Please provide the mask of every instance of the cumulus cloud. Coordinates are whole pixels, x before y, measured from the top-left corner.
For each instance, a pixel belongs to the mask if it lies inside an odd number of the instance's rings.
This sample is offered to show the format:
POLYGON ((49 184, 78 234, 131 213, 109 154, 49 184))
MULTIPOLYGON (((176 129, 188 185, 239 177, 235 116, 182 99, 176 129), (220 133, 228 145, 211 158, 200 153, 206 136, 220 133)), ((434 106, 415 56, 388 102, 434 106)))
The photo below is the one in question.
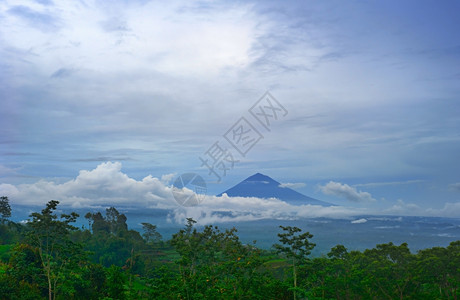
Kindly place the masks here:
POLYGON ((347 218, 356 215, 366 213, 364 209, 359 210, 338 206, 326 207, 314 205, 306 205, 294 206, 275 198, 264 199, 252 197, 230 197, 225 193, 221 197, 211 196, 207 196, 200 205, 192 207, 176 207, 169 216, 169 221, 179 223, 183 223, 186 218, 191 217, 198 221, 199 224, 209 224, 219 222, 233 222, 266 219, 293 220, 291 219, 324 217, 335 218, 347 218))
POLYGON ((165 185, 169 184, 176 175, 177 174, 172 173, 170 174, 163 175, 161 176, 161 180, 165 185))
POLYGON ((460 202, 450 203, 452 202, 448 202, 444 204, 444 206, 440 209, 436 209, 430 208, 426 210, 427 214, 427 215, 434 216, 442 216, 447 217, 458 218, 460 215, 460 202))
POLYGON ((423 208, 418 205, 414 203, 407 203, 400 199, 398 199, 396 204, 389 208, 383 211, 386 213, 396 214, 400 215, 423 216, 427 216, 440 217, 438 216, 457 218, 460 216, 460 202, 454 202, 456 203, 449 202, 445 203, 443 207, 439 208, 423 208))
POLYGON ((57 183, 53 181, 43 180, 30 184, 21 184, 16 186, 9 184, 0 184, 0 194, 10 197, 12 203, 26 205, 41 205, 52 199, 59 200, 64 206, 79 207, 95 207, 107 205, 128 205, 137 207, 142 206, 147 206, 159 208, 168 208, 175 207, 176 205, 171 193, 171 188, 165 185, 164 181, 169 179, 169 175, 161 179, 156 178, 149 175, 139 181, 129 177, 121 171, 122 164, 118 162, 108 162, 98 165, 94 170, 81 170, 76 178, 62 183, 57 183))
POLYGON ((306 186, 306 184, 304 183, 281 183, 279 186, 279 187, 284 188, 301 188, 306 186))
POLYGON ((419 206, 413 203, 405 203, 402 199, 398 199, 396 204, 395 204, 389 208, 384 210, 385 213, 395 214, 410 215, 426 215, 426 212, 419 206))
POLYGON ((342 218, 364 213, 365 211, 336 206, 326 207, 311 205, 294 206, 275 198, 264 199, 253 197, 229 197, 226 193, 219 197, 206 195, 198 206, 190 207, 179 206, 173 198, 172 186, 168 185, 174 174, 163 175, 160 179, 148 175, 141 180, 136 180, 121 172, 122 164, 118 162, 106 162, 99 164, 94 170, 81 170, 76 178, 62 183, 57 183, 53 181, 43 180, 30 184, 13 185, 9 184, 0 184, 0 194, 9 197, 14 204, 27 205, 42 205, 52 199, 60 201, 63 206, 75 208, 114 206, 118 205, 149 209, 161 209, 170 210, 168 221, 182 223, 188 217, 192 217, 202 224, 221 222, 232 222, 265 219, 290 219, 323 217, 342 218))
MULTIPOLYGON (((164 175, 159 179, 149 175, 140 180, 134 179, 122 172, 122 164, 118 162, 106 162, 100 164, 92 170, 81 170, 75 178, 62 183, 43 179, 31 184, 0 184, 0 195, 9 197, 12 204, 41 206, 52 199, 60 201, 62 206, 70 208, 98 208, 110 206, 120 206, 146 209, 159 209, 168 211, 168 221, 182 224, 186 218, 191 217, 198 221, 201 225, 214 223, 248 221, 266 219, 290 220, 304 218, 316 218, 320 217, 335 218, 350 218, 364 215, 380 213, 363 208, 359 209, 340 206, 325 207, 314 205, 292 205, 276 198, 236 197, 231 197, 225 194, 219 197, 210 195, 200 195, 201 202, 197 206, 185 207, 178 205, 174 199, 170 183, 175 174, 164 175)), ((387 213, 405 215, 449 216, 454 217, 460 215, 460 203, 447 203, 442 209, 423 209, 415 204, 407 203, 399 199, 396 204, 383 212, 387 213)), ((322 188, 325 193, 333 193, 347 197, 359 197, 368 201, 373 198, 368 193, 356 191, 348 186, 338 183, 331 182, 322 188)), ((365 219, 355 219, 351 223, 363 223, 365 219)), ((194 193, 191 189, 185 192, 194 193)))
POLYGON ((357 189, 346 184, 342 184, 338 182, 331 181, 324 186, 320 186, 320 190, 327 195, 332 195, 340 197, 345 198, 350 201, 355 202, 374 202, 376 201, 369 192, 358 191, 357 189))

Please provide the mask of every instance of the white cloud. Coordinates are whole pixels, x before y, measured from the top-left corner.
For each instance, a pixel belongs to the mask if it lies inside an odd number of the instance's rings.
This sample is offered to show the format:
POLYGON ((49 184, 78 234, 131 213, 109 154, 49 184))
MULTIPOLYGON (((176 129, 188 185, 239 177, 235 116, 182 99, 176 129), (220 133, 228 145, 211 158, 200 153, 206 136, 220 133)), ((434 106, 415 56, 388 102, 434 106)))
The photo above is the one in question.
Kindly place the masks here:
POLYGON ((176 175, 175 173, 171 173, 171 174, 162 175, 161 178, 161 182, 166 185, 169 184, 176 175))
POLYGON ((373 202, 377 201, 375 200, 370 193, 366 192, 358 191, 357 189, 346 184, 342 184, 338 182, 331 181, 324 186, 320 186, 320 190, 327 195, 332 195, 345 198, 350 201, 355 202, 373 202))
POLYGON ((19 192, 17 188, 13 185, 12 184, 8 184, 2 183, 4 184, 0 184, 0 194, 3 196, 7 196, 12 197, 13 195, 17 195, 19 192))
POLYGON ((284 188, 293 188, 293 189, 297 188, 301 188, 306 186, 306 184, 304 183, 281 183, 279 186, 279 187, 284 188))
MULTIPOLYGON (((192 217, 202 224, 245 221, 264 219, 290 219, 323 217, 334 218, 349 218, 355 216, 381 213, 364 208, 360 209, 337 206, 326 207, 311 205, 295 206, 275 198, 264 199, 252 197, 230 197, 225 193, 221 197, 206 195, 203 200, 198 206, 190 207, 182 207, 177 204, 172 195, 172 187, 167 185, 172 179, 172 174, 165 175, 160 179, 148 175, 141 180, 136 180, 123 173, 121 163, 117 162, 102 163, 92 170, 81 170, 76 178, 62 183, 46 180, 41 180, 31 184, 14 185, 10 184, 0 184, 0 195, 9 197, 12 204, 41 206, 52 199, 60 201, 63 206, 75 208, 97 208, 107 206, 126 206, 137 208, 170 210, 168 221, 182 223, 188 217, 192 217)), ((458 217, 460 213, 460 203, 447 203, 442 209, 423 209, 417 205, 398 200, 396 204, 382 212, 389 214, 458 217)), ((346 197, 360 197, 361 201, 372 197, 367 193, 358 192, 349 186, 331 182, 322 188, 325 193, 333 193, 346 197)), ((363 223, 365 219, 352 220, 351 223, 363 223)), ((194 192, 188 189, 189 194, 194 192)))
POLYGON ((132 3, 115 2, 108 5, 103 2, 89 1, 84 2, 64 1, 55 2, 53 6, 45 7, 35 3, 26 1, 20 6, 9 6, 5 3, 0 5, 3 19, 1 32, 8 45, 14 49, 32 51, 28 59, 36 63, 40 70, 51 75, 63 67, 103 71, 143 69, 148 69, 179 76, 198 74, 209 76, 215 75, 224 68, 241 68, 252 62, 254 53, 251 48, 259 32, 256 18, 251 16, 251 6, 245 5, 207 4, 208 9, 199 9, 203 3, 160 2, 132 3), (30 26, 36 23, 37 15, 43 26, 30 26), (15 13, 21 7, 21 14, 15 13))
POLYGON ((442 216, 446 217, 459 218, 460 214, 460 200, 459 202, 451 203, 452 202, 445 203, 444 207, 440 209, 434 209, 430 208, 426 210, 427 214, 427 215, 434 216, 442 216))
POLYGON ((89 171, 85 170, 80 171, 76 178, 60 184, 52 181, 41 180, 32 184, 22 184, 15 186, 8 184, 0 184, 0 194, 8 196, 13 204, 32 205, 42 205, 52 199, 60 201, 62 205, 76 207, 97 207, 103 205, 129 205, 137 207, 148 206, 160 208, 171 208, 177 206, 173 198, 169 187, 164 184, 161 180, 150 175, 139 181, 132 178, 121 172, 121 163, 117 162, 107 162, 99 165, 94 169, 89 171))
POLYGON ((456 191, 460 191, 460 183, 453 183, 455 184, 450 184, 449 187, 450 189, 456 191))
POLYGON ((364 218, 360 218, 362 219, 359 219, 351 221, 352 224, 360 224, 368 222, 366 221, 368 220, 364 218))
MULTIPOLYGON (((190 207, 182 207, 177 204, 172 195, 172 187, 165 184, 172 178, 171 174, 163 176, 161 180, 150 175, 140 180, 136 180, 123 173, 119 161, 102 163, 92 170, 82 170, 75 179, 69 180, 63 183, 56 183, 52 181, 41 180, 32 184, 21 184, 16 186, 9 184, 0 184, 0 194, 10 197, 11 203, 25 205, 42 205, 52 199, 60 201, 63 206, 76 208, 91 207, 116 206, 118 205, 171 210, 169 220, 181 223, 187 217, 192 217, 202 224, 217 222, 233 222, 271 218, 278 219, 286 219, 323 217, 342 218, 364 213, 365 211, 336 206, 326 207, 311 205, 294 206, 275 198, 264 199, 252 197, 230 197, 225 194, 220 197, 207 195, 198 206, 190 207)), ((186 191, 193 193, 190 189, 186 191)))
POLYGON ((413 203, 405 203, 402 199, 398 199, 396 204, 395 204, 389 208, 384 210, 385 213, 403 215, 426 215, 426 212, 419 206, 413 203))
POLYGON ((438 216, 447 217, 458 218, 460 215, 460 202, 454 202, 456 203, 449 202, 445 203, 442 208, 423 208, 416 204, 412 203, 405 203, 403 200, 399 199, 396 204, 389 208, 383 211, 386 213, 402 215, 421 216, 427 216, 440 217, 438 216))
POLYGON ((10 175, 11 174, 15 174, 17 171, 17 169, 13 169, 5 166, 1 164, 0 165, 0 176, 10 175))
POLYGON ((337 218, 346 218, 356 215, 365 213, 366 211, 337 206, 327 207, 312 205, 307 205, 295 206, 274 198, 264 199, 252 197, 231 197, 224 194, 220 197, 212 196, 207 196, 200 205, 192 207, 178 207, 169 215, 170 221, 181 223, 188 217, 192 217, 201 224, 208 224, 218 222, 233 222, 263 219, 287 219, 310 218, 324 217, 337 218))

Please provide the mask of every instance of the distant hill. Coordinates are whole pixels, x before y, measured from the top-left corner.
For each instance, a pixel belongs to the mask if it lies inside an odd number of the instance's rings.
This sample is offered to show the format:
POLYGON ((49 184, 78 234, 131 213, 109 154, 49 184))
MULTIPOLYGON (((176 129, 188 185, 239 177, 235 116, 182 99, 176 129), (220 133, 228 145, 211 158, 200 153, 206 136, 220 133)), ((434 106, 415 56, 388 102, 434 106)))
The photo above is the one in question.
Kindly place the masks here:
POLYGON ((285 187, 280 187, 280 183, 270 177, 260 173, 256 173, 229 189, 218 195, 219 196, 225 193, 229 196, 236 197, 247 197, 270 198, 277 198, 290 204, 295 205, 304 205, 308 204, 326 206, 333 206, 334 204, 329 203, 312 198, 302 194, 292 189, 285 187))

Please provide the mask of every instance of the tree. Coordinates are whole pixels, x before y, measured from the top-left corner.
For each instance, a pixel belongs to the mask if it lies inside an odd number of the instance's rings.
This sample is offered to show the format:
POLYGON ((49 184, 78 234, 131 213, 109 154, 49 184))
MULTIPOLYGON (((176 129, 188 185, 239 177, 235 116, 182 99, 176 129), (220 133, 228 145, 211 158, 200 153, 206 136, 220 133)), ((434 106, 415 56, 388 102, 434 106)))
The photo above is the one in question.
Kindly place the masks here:
POLYGON ((157 228, 157 226, 149 223, 140 223, 143 225, 143 229, 145 232, 143 235, 143 236, 147 243, 157 243, 161 242, 162 238, 161 234, 156 230, 157 228))
POLYGON ((216 226, 209 225, 204 227, 201 232, 192 226, 197 222, 189 218, 184 229, 173 235, 171 243, 181 258, 175 263, 178 263, 181 280, 179 287, 178 296, 188 299, 256 299, 259 291, 267 291, 261 288, 266 278, 258 268, 264 263, 260 256, 260 251, 255 246, 243 245, 236 234, 235 228, 222 231, 216 226))
POLYGON ((75 264, 79 261, 75 258, 80 254, 81 246, 74 243, 69 239, 69 232, 78 229, 70 224, 76 221, 79 215, 73 212, 70 214, 63 214, 59 217, 54 213, 60 201, 52 200, 47 203, 46 208, 39 213, 35 212, 31 214, 32 220, 28 224, 31 230, 28 236, 30 244, 35 247, 38 251, 39 256, 43 272, 47 280, 48 286, 48 294, 49 300, 56 299, 58 285, 63 279, 65 272, 69 270, 72 264, 75 264))
POLYGON ((415 288, 414 283, 412 269, 414 269, 414 255, 412 255, 408 247, 407 243, 403 243, 398 247, 391 242, 386 244, 379 244, 373 249, 364 251, 364 259, 366 263, 366 269, 372 277, 375 290, 380 290, 383 295, 390 299, 405 298, 408 293, 415 288))
POLYGON ((126 276, 121 268, 117 266, 113 265, 107 270, 107 281, 108 295, 113 299, 126 299, 126 286, 127 280, 126 276))
POLYGON ((84 217, 88 220, 88 224, 89 226, 88 228, 91 232, 92 228, 93 218, 93 214, 91 212, 87 212, 89 213, 86 213, 84 217))
POLYGON ((116 208, 115 207, 111 207, 107 209, 106 210, 106 222, 109 224, 111 233, 116 235, 127 231, 127 225, 126 223, 127 219, 125 215, 124 214, 120 214, 116 208))
POLYGON ((11 218, 11 208, 10 206, 8 197, 4 196, 1 196, 0 199, 0 208, 1 222, 4 223, 10 216, 11 218))
POLYGON ((335 247, 331 248, 331 251, 326 255, 329 257, 333 259, 344 259, 348 256, 348 252, 346 247, 342 245, 336 245, 335 247))
POLYGON ((425 287, 432 290, 431 297, 444 297, 450 299, 457 299, 460 287, 460 241, 451 242, 447 248, 437 247, 421 250, 417 255, 417 273, 419 280, 425 283, 425 287))
POLYGON ((88 221, 91 227, 93 234, 99 235, 102 234, 108 234, 110 231, 110 226, 100 212, 94 213, 92 213, 88 212, 85 216, 85 218, 89 220, 88 221))
POLYGON ((0 294, 0 299, 42 299, 47 294, 46 281, 44 277, 40 259, 37 249, 27 244, 19 244, 14 247, 11 258, 9 260, 9 268, 6 273, 16 282, 14 290, 16 291, 11 291, 9 296, 0 294), (35 297, 31 297, 31 294, 35 294, 35 297), (24 296, 28 293, 27 297, 24 296))
POLYGON ((311 252, 311 251, 316 245, 308 240, 314 236, 308 232, 306 232, 301 234, 302 230, 300 228, 288 226, 279 226, 286 233, 279 233, 278 235, 279 239, 282 244, 275 244, 274 246, 278 253, 280 253, 286 256, 286 258, 291 259, 292 263, 293 271, 293 281, 294 285, 293 294, 294 300, 296 299, 297 281, 297 266, 303 262, 311 252))

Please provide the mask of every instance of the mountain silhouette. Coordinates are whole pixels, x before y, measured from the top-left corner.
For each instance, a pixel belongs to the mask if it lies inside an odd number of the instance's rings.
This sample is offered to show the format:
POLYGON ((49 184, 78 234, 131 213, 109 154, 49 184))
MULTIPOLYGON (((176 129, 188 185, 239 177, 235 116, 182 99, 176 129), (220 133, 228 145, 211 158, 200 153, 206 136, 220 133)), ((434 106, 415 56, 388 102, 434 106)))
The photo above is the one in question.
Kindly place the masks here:
POLYGON ((232 197, 247 197, 270 198, 277 198, 290 204, 295 205, 304 205, 308 204, 326 206, 333 206, 334 204, 329 203, 312 198, 302 194, 292 189, 285 187, 281 187, 280 183, 270 177, 260 173, 256 173, 229 189, 216 196, 222 196, 224 193, 232 197))

